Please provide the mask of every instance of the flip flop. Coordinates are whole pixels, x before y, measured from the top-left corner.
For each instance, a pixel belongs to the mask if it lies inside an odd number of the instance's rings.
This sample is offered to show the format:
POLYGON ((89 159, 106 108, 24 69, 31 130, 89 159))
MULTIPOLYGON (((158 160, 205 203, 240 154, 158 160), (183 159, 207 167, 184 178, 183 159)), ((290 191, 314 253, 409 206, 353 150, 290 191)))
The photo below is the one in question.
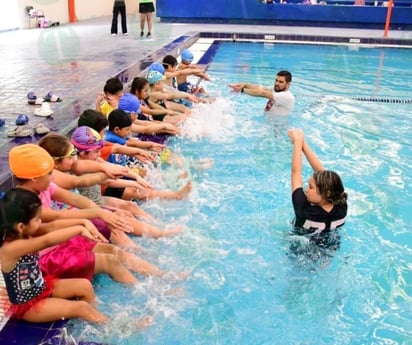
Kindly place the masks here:
POLYGON ((0 127, 4 126, 5 124, 5 120, 4 119, 0 119, 0 127))
POLYGON ((27 126, 18 126, 14 128, 7 131, 7 136, 10 137, 27 137, 32 135, 33 133, 33 129, 27 126))
POLYGON ((34 130, 35 134, 40 135, 44 135, 50 132, 50 129, 47 127, 42 123, 38 123, 34 126, 34 130))
POLYGON ((15 122, 17 126, 23 126, 27 124, 28 124, 29 120, 28 116, 24 114, 19 114, 17 117, 15 122))
POLYGON ((51 108, 49 103, 46 102, 42 104, 40 108, 37 108, 34 112, 34 113, 36 116, 47 117, 51 116, 53 114, 53 110, 51 108))
POLYGON ((34 92, 29 92, 27 95, 28 100, 28 104, 33 105, 41 105, 43 103, 44 99, 42 98, 38 98, 35 94, 34 92))
POLYGON ((51 90, 44 98, 44 101, 49 102, 61 102, 62 100, 61 98, 54 94, 53 93, 51 90))

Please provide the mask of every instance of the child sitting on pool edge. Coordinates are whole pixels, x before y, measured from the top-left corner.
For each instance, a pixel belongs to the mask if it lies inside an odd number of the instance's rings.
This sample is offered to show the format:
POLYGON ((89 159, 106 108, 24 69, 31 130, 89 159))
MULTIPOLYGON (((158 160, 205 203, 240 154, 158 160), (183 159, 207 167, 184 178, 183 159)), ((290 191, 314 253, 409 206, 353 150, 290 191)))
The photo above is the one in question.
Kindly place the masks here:
MULTIPOLYGON (((98 133, 94 130, 85 126, 81 126, 74 131, 71 137, 71 141, 78 151, 80 160, 91 161, 97 161, 103 146, 103 141, 98 133)), ((139 222, 139 226, 135 229, 134 233, 137 235, 144 235, 156 238, 166 236, 176 235, 182 231, 182 227, 180 226, 168 229, 169 230, 162 230, 154 226, 145 223, 139 222)), ((103 197, 102 195, 101 186, 97 185, 87 187, 79 188, 80 193, 90 198, 98 204, 106 206, 113 205, 117 205, 116 201, 112 201, 117 197, 103 197)), ((119 187, 118 189, 123 191, 122 197, 123 196, 126 188, 119 187)), ((107 162, 103 162, 100 164, 108 164, 107 162)), ((127 180, 123 180, 126 186, 127 180)))
POLYGON ((123 84, 118 77, 112 77, 107 80, 105 84, 102 92, 100 92, 96 100, 96 110, 102 113, 107 117, 110 113, 112 111, 118 107, 118 102, 120 98, 123 94, 123 84))
POLYGON ((193 84, 188 81, 187 78, 188 75, 194 75, 204 80, 209 81, 211 80, 209 76, 202 70, 197 67, 197 66, 192 64, 193 60, 193 54, 190 50, 186 49, 181 52, 181 63, 178 64, 176 71, 180 71, 176 76, 177 86, 178 90, 194 94, 202 94, 206 92, 203 88, 193 84))
POLYGON ((39 251, 68 240, 78 235, 94 240, 95 236, 86 227, 79 225, 67 227, 61 227, 57 230, 41 235, 36 235, 49 226, 40 222, 42 203, 36 193, 22 189, 12 189, 1 196, 0 205, 2 210, 1 215, 0 258, 2 271, 8 295, 12 305, 10 312, 14 317, 30 322, 49 322, 69 318, 80 318, 94 322, 104 322, 108 320, 106 316, 97 311, 94 306, 96 298, 92 284, 85 278, 70 279, 56 279, 49 275, 43 275, 40 268, 39 251))
MULTIPOLYGON (((109 128, 106 133, 104 138, 106 143, 100 151, 101 157, 103 160, 122 165, 127 166, 129 162, 129 157, 124 154, 114 154, 110 143, 134 147, 135 143, 139 142, 139 139, 129 137, 132 121, 128 114, 121 110, 117 109, 112 112, 109 116, 109 128)), ((188 181, 179 191, 163 190, 159 190, 154 188, 150 188, 138 190, 128 188, 112 189, 102 195, 120 197, 127 200, 147 200, 155 198, 168 199, 175 199, 179 200, 187 197, 192 188, 192 182, 188 181)))
POLYGON ((133 283, 138 281, 127 268, 142 274, 148 273, 161 276, 164 272, 134 255, 108 243, 106 239, 96 231, 96 227, 87 219, 97 216, 103 217, 112 228, 126 227, 128 223, 108 211, 100 208, 82 196, 77 196, 59 187, 52 182, 52 172, 54 168, 54 160, 47 151, 37 145, 31 144, 25 144, 11 148, 9 155, 9 163, 10 169, 14 176, 18 188, 24 189, 35 193, 39 193, 42 204, 41 217, 42 222, 47 223, 57 220, 64 222, 65 226, 82 225, 94 232, 96 241, 92 241, 82 237, 78 236, 41 252, 40 261, 42 271, 57 277, 66 278, 86 278, 91 280, 96 273, 107 273, 114 280, 125 283, 133 283), (51 210, 52 199, 73 204, 73 199, 77 199, 78 203, 82 203, 82 209, 75 208, 62 210, 51 210))

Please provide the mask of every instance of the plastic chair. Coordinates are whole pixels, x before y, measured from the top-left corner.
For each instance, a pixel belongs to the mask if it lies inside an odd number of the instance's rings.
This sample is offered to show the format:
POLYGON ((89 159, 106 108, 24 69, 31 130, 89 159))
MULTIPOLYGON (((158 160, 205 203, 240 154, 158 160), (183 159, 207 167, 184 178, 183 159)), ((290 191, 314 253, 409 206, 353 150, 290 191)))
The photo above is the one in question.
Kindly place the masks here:
POLYGON ((29 30, 31 27, 31 22, 34 18, 36 25, 36 27, 39 27, 39 19, 44 18, 45 18, 45 16, 43 10, 35 10, 33 6, 27 6, 25 7, 26 11, 27 16, 28 14, 29 26, 29 30))

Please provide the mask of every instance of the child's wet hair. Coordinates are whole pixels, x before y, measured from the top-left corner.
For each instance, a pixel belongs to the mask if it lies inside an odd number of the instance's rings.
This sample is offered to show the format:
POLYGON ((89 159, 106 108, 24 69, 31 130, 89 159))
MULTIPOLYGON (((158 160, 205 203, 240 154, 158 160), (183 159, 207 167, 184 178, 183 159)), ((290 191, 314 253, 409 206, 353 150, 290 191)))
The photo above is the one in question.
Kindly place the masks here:
POLYGON ((101 113, 93 109, 87 109, 83 111, 78 120, 78 127, 85 126, 89 127, 95 130, 100 133, 100 132, 108 126, 108 121, 106 117, 101 113))
POLYGON ((1 211, 1 225, 0 229, 1 233, 0 238, 0 245, 2 244, 7 235, 15 233, 15 227, 18 223, 22 223, 26 225, 35 217, 42 204, 38 195, 28 190, 20 188, 14 188, 5 193, 1 193, 0 207, 1 211))
POLYGON ((44 149, 53 157, 64 157, 72 146, 70 140, 66 137, 57 133, 50 133, 43 137, 39 140, 38 145, 44 149))
POLYGON ((313 177, 314 181, 316 185, 320 195, 326 200, 335 205, 340 205, 346 203, 347 199, 347 194, 344 190, 344 186, 340 177, 336 172, 328 170, 323 170, 314 172, 313 177))
POLYGON ((113 77, 107 80, 103 89, 104 93, 114 95, 123 90, 123 85, 119 78, 115 77, 113 77))
POLYGON ((167 69, 168 66, 172 66, 173 67, 178 65, 178 62, 176 58, 172 55, 167 55, 163 58, 162 63, 164 68, 167 69))
POLYGON ((135 77, 132 82, 130 90, 130 94, 131 93, 135 95, 138 93, 140 93, 148 83, 148 81, 146 78, 140 77, 135 77))
POLYGON ((114 130, 117 126, 117 128, 122 129, 126 127, 130 127, 132 123, 130 116, 127 113, 122 110, 118 109, 112 111, 109 115, 108 119, 109 123, 109 130, 114 130))

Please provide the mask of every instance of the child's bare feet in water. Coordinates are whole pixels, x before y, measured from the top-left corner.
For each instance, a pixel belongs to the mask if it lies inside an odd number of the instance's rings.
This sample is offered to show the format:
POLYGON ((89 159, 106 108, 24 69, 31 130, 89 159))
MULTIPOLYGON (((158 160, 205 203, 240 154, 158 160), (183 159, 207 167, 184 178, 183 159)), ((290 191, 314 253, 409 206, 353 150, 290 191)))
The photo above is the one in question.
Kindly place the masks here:
POLYGON ((174 236, 179 234, 183 231, 184 227, 181 225, 177 225, 179 226, 171 227, 166 227, 166 228, 163 233, 163 236, 174 236))
POLYGON ((169 272, 164 273, 163 278, 169 281, 180 281, 188 279, 188 278, 191 273, 190 271, 173 272, 169 271, 169 272))
POLYGON ((177 193, 179 197, 178 198, 178 199, 182 199, 185 198, 189 194, 192 189, 193 185, 192 181, 189 181, 186 185, 181 188, 177 193))
POLYGON ((197 170, 206 170, 212 168, 214 164, 214 162, 213 158, 203 158, 192 162, 192 166, 197 170))
POLYGON ((179 175, 178 178, 181 179, 185 179, 189 177, 189 172, 187 171, 185 171, 179 175))
POLYGON ((153 317, 149 316, 145 316, 140 319, 137 320, 136 325, 139 330, 141 330, 148 327, 148 326, 152 325, 154 321, 153 317))
POLYGON ((124 318, 123 317, 110 319, 106 325, 110 325, 108 329, 115 329, 121 332, 130 333, 139 332, 153 324, 154 320, 152 316, 144 316, 135 320, 130 320, 130 317, 124 318))
POLYGON ((192 183, 190 180, 187 184, 182 187, 179 191, 164 190, 158 191, 160 190, 154 190, 146 191, 144 197, 144 199, 149 200, 156 198, 158 198, 168 200, 180 200, 186 197, 190 192, 192 188, 192 183))

